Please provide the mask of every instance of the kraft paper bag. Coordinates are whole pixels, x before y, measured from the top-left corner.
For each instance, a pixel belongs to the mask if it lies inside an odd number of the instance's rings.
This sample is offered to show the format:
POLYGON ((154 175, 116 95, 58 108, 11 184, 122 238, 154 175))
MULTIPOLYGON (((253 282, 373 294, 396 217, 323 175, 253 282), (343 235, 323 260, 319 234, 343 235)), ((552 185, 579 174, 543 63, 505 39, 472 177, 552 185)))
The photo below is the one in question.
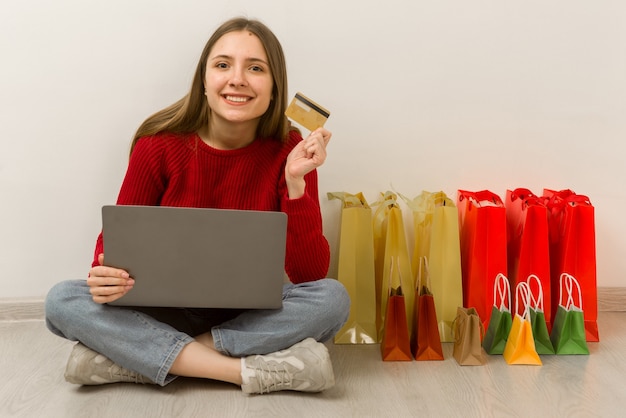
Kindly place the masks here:
POLYGON ((486 361, 481 343, 483 328, 482 322, 474 308, 468 308, 458 307, 457 312, 457 316, 454 322, 455 340, 453 348, 453 356, 459 365, 484 365, 486 361))
POLYGON ((334 342, 338 344, 367 344, 376 343, 378 339, 376 324, 376 300, 374 258, 374 244, 372 224, 372 211, 362 193, 353 194, 342 192, 332 192, 327 195, 329 199, 338 199, 342 201, 341 220, 338 256, 338 279, 347 290, 351 300, 350 312, 347 322, 334 337, 334 342))

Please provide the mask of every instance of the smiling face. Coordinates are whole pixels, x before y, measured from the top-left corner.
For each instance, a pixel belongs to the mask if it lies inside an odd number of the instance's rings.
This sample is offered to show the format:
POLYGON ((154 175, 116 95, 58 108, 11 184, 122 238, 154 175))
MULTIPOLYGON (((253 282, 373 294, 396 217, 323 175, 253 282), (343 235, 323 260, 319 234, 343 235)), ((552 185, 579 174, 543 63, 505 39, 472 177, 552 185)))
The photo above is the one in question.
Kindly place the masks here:
POLYGON ((213 129, 221 129, 231 124, 236 124, 244 126, 255 132, 261 117, 267 110, 272 99, 273 79, 266 52, 259 38, 250 32, 246 31, 236 31, 227 33, 218 40, 210 51, 206 64, 205 87, 208 104, 211 109, 211 117, 210 124, 213 129))

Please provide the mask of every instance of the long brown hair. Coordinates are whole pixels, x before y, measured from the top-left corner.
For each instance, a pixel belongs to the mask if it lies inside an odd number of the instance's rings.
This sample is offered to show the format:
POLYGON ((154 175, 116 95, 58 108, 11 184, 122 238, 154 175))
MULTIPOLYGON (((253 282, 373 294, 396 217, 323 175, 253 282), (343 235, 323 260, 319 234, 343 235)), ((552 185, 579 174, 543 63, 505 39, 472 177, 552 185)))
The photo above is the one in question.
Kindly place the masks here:
POLYGON ((207 59, 215 43, 225 34, 236 31, 248 31, 258 37, 262 44, 268 57, 269 65, 273 79, 273 99, 270 103, 269 108, 261 118, 257 131, 257 137, 274 138, 282 141, 286 140, 288 132, 291 128, 289 122, 284 114, 288 99, 286 64, 282 47, 279 41, 270 29, 259 21, 238 17, 225 22, 215 31, 206 44, 199 60, 189 93, 173 104, 159 111, 146 119, 140 126, 134 136, 131 146, 131 152, 140 137, 152 135, 161 132, 188 133, 195 132, 209 124, 211 110, 208 105, 204 92, 204 81, 207 59))

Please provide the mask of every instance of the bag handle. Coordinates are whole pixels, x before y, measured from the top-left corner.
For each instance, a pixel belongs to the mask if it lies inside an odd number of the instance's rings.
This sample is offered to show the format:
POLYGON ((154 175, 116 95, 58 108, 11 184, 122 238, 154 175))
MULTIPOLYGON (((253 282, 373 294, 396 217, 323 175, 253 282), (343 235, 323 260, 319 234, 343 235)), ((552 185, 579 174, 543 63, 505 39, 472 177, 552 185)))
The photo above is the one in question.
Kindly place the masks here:
POLYGON ((426 272, 425 273, 426 279, 426 286, 429 290, 431 286, 430 275, 428 263, 428 257, 424 256, 419 257, 419 262, 418 271, 416 279, 417 283, 417 291, 420 296, 422 292, 422 271, 426 272))
POLYGON ((328 192, 326 197, 330 200, 335 199, 339 199, 344 203, 344 207, 362 207, 367 208, 369 207, 364 197, 361 192, 356 194, 352 194, 345 192, 328 192))
POLYGON ((538 276, 534 274, 530 274, 527 279, 529 289, 530 302, 534 310, 539 310, 543 312, 544 309, 543 292, 542 284, 538 276), (532 292, 532 289, 530 285, 530 280, 534 278, 536 285, 537 283, 538 292, 536 300, 532 292))
POLYGON ((390 258, 390 266, 389 281, 388 285, 389 289, 389 295, 403 296, 403 283, 402 276, 399 259, 395 257, 395 264, 394 262, 394 258, 392 255, 390 258), (394 270, 394 264, 397 266, 399 283, 400 283, 399 287, 397 288, 395 294, 392 286, 394 270))
POLYGON ((510 288, 510 284, 508 278, 504 274, 500 273, 496 277, 494 284, 494 306, 497 306, 499 310, 503 311, 510 312, 511 293, 510 288), (499 295, 500 301, 500 305, 497 304, 499 295))
POLYGON ((510 192, 510 199, 512 202, 518 199, 525 200, 529 199, 530 198, 536 198, 537 196, 528 189, 524 188, 517 188, 510 192))
POLYGON ((385 194, 381 193, 381 199, 371 205, 374 206, 378 206, 373 216, 374 234, 375 237, 382 237, 382 227, 385 218, 389 210, 390 210, 394 207, 399 207, 397 203, 397 196, 393 192, 387 191, 385 194))
POLYGON ((520 316, 524 319, 529 318, 530 294, 530 290, 529 286, 527 282, 519 282, 516 288, 515 302, 516 308, 516 315, 518 314, 520 305, 519 300, 521 294, 522 305, 524 309, 523 312, 520 316))
POLYGON ((504 206, 500 196, 488 190, 473 192, 462 190, 458 190, 458 200, 462 201, 467 198, 474 206, 479 207, 495 206, 498 207, 504 206))
POLYGON ((560 277, 560 303, 562 303, 563 297, 563 291, 564 285, 567 292, 567 301, 564 307, 565 309, 570 310, 573 308, 583 310, 583 305, 582 294, 579 282, 575 277, 570 274, 566 273, 562 273, 560 277), (578 305, 575 304, 573 290, 575 285, 578 295, 578 305))

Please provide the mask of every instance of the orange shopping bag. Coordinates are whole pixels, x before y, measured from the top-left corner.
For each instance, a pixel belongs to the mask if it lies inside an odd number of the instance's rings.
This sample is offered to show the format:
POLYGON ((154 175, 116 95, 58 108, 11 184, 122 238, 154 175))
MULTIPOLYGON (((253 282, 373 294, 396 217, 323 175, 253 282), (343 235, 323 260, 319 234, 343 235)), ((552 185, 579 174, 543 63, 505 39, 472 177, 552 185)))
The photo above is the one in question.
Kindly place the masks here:
POLYGON ((435 302, 432 294, 429 289, 429 281, 428 262, 426 257, 422 257, 418 266, 418 274, 415 304, 415 311, 414 328, 411 341, 411 350, 416 360, 442 360, 444 359, 435 306, 435 302))
POLYGON ((402 288, 402 280, 401 273, 397 265, 394 270, 394 258, 392 256, 390 271, 389 295, 386 307, 386 314, 384 320, 384 326, 382 336, 382 341, 380 347, 383 361, 411 361, 412 357, 405 306, 405 300, 402 288))

